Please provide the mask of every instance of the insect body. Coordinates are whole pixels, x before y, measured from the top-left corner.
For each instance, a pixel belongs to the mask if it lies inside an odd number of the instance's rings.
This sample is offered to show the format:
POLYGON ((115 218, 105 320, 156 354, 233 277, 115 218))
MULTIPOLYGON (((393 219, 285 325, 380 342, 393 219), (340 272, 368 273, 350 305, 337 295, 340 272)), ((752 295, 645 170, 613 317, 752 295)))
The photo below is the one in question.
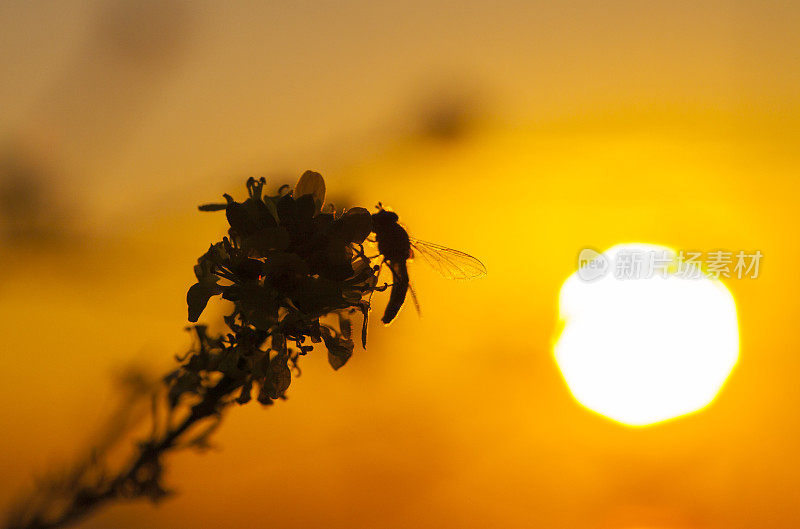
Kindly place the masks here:
POLYGON ((449 279, 470 279, 485 275, 487 269, 479 260, 465 253, 442 246, 414 239, 409 236, 407 232, 398 222, 399 218, 396 213, 386 210, 379 204, 379 211, 372 215, 373 230, 376 236, 379 252, 389 267, 393 276, 393 283, 389 300, 382 318, 383 323, 388 324, 395 318, 403 304, 410 286, 407 261, 415 255, 419 255, 440 274, 449 279))
POLYGON ((411 256, 410 237, 404 228, 398 224, 399 216, 395 213, 381 208, 378 212, 372 215, 373 230, 375 233, 379 251, 384 258, 390 269, 393 276, 393 285, 390 294, 390 298, 381 321, 386 324, 390 323, 397 314, 404 303, 409 286, 409 277, 407 267, 407 261, 411 256))

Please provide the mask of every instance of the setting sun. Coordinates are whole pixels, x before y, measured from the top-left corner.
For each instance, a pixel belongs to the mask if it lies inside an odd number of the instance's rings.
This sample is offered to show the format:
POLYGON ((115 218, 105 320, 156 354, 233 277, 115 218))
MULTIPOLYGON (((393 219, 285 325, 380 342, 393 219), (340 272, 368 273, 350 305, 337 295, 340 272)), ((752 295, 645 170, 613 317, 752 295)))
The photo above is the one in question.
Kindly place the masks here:
POLYGON ((736 310, 732 295, 720 281, 699 273, 693 277, 675 272, 675 251, 664 247, 640 244, 617 245, 602 254, 585 250, 581 255, 581 268, 564 283, 560 295, 560 315, 564 328, 555 347, 556 360, 573 395, 584 406, 611 419, 632 426, 648 425, 700 410, 713 400, 737 361, 739 344, 736 310), (667 265, 660 271, 652 264, 656 255, 667 265))

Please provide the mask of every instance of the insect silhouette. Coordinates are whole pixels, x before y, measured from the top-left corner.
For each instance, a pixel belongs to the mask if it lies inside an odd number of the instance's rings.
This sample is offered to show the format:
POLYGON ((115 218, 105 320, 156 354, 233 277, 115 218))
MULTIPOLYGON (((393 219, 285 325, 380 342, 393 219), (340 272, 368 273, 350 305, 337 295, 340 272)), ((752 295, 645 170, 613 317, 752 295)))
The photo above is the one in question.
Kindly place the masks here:
POLYGON ((373 230, 375 234, 379 252, 392 273, 393 281, 389 300, 382 318, 383 324, 388 324, 396 317, 410 289, 418 310, 416 297, 410 284, 407 263, 409 259, 418 256, 444 277, 450 279, 471 279, 480 277, 486 274, 486 268, 479 260, 465 253, 439 245, 412 238, 400 224, 398 215, 378 204, 378 212, 372 215, 373 230))

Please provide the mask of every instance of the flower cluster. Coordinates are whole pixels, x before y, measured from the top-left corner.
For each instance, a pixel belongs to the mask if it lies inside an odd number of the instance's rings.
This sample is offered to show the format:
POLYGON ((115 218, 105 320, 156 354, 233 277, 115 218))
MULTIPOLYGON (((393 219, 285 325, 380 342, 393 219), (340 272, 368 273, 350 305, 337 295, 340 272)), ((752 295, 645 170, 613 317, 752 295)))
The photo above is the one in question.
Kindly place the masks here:
POLYGON ((254 393, 259 402, 266 405, 283 396, 297 367, 298 358, 312 350, 315 343, 322 343, 326 347, 330 364, 336 370, 347 362, 354 350, 353 320, 361 315, 361 346, 365 347, 370 294, 385 287, 378 286, 378 269, 364 253, 364 243, 372 231, 371 214, 360 206, 338 213, 329 205, 324 212, 325 182, 317 172, 305 171, 292 192, 283 188, 274 196, 264 196, 265 179, 248 179, 248 198, 241 203, 226 194, 226 203, 200 206, 203 211, 225 210, 229 225, 228 236, 210 247, 199 259, 195 269, 197 281, 187 293, 189 320, 196 323, 212 297, 219 296, 232 302, 233 310, 223 319, 231 331, 221 336, 211 336, 204 325, 193 326, 199 342, 182 361, 182 366, 167 377, 172 407, 186 396, 204 397, 210 388, 230 394, 241 388, 235 401, 247 403, 254 393))
POLYGON ((225 408, 235 403, 244 404, 254 398, 266 406, 284 397, 294 374, 299 374, 298 359, 320 344, 327 349, 329 362, 336 370, 347 362, 355 348, 353 336, 354 322, 361 321, 361 346, 366 347, 367 321, 372 293, 388 289, 388 285, 378 286, 379 265, 373 264, 363 248, 372 232, 377 239, 370 249, 389 263, 391 259, 381 253, 378 224, 366 209, 357 207, 338 212, 329 206, 324 209, 325 183, 320 174, 308 171, 302 175, 294 189, 280 188, 275 196, 264 196, 265 180, 248 179, 248 196, 242 203, 225 194, 226 203, 203 205, 201 211, 225 211, 229 226, 228 235, 204 252, 194 269, 197 281, 187 292, 188 313, 197 342, 179 362, 180 366, 163 378, 164 384, 137 384, 96 444, 63 475, 53 475, 10 511, 4 527, 18 529, 57 527, 82 519, 103 505, 117 501, 145 497, 157 502, 171 493, 163 484, 166 454, 185 448, 208 448, 210 437, 221 422, 225 408), (213 296, 230 301, 232 309, 222 318, 227 328, 222 334, 211 333, 206 325, 196 324, 213 296), (111 459, 141 427, 138 419, 150 417, 149 437, 135 441, 130 458, 111 459), (151 410, 150 415, 134 413, 142 404, 151 410))

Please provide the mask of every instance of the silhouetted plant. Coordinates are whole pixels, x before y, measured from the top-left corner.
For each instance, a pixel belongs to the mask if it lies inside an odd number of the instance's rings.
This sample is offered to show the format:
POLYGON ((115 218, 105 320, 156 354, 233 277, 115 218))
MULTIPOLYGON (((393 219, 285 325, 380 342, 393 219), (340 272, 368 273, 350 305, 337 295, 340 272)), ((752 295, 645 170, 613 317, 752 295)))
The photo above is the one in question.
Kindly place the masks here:
POLYGON ((226 203, 202 205, 201 211, 225 211, 229 225, 228 234, 200 257, 194 269, 197 280, 187 293, 188 315, 195 344, 179 361, 179 366, 155 386, 139 382, 125 407, 144 396, 151 398, 150 431, 121 465, 113 465, 110 454, 135 431, 136 421, 120 421, 125 414, 115 415, 115 427, 89 454, 61 476, 46 479, 31 497, 25 498, 7 517, 6 528, 56 528, 86 516, 102 505, 115 501, 146 498, 156 501, 170 494, 163 482, 164 460, 170 452, 187 447, 205 448, 227 407, 246 404, 253 398, 264 406, 284 398, 293 376, 299 374, 298 360, 321 343, 334 370, 342 367, 354 352, 353 328, 360 322, 360 343, 366 347, 370 295, 390 285, 378 286, 379 267, 365 254, 364 242, 373 230, 372 215, 360 206, 339 212, 324 206, 325 182, 318 173, 306 171, 291 192, 286 185, 273 196, 264 195, 265 180, 248 179, 248 196, 242 203, 225 194, 226 203), (212 335, 206 325, 196 324, 211 298, 217 296, 232 302, 232 311, 223 317, 227 332, 212 335))

